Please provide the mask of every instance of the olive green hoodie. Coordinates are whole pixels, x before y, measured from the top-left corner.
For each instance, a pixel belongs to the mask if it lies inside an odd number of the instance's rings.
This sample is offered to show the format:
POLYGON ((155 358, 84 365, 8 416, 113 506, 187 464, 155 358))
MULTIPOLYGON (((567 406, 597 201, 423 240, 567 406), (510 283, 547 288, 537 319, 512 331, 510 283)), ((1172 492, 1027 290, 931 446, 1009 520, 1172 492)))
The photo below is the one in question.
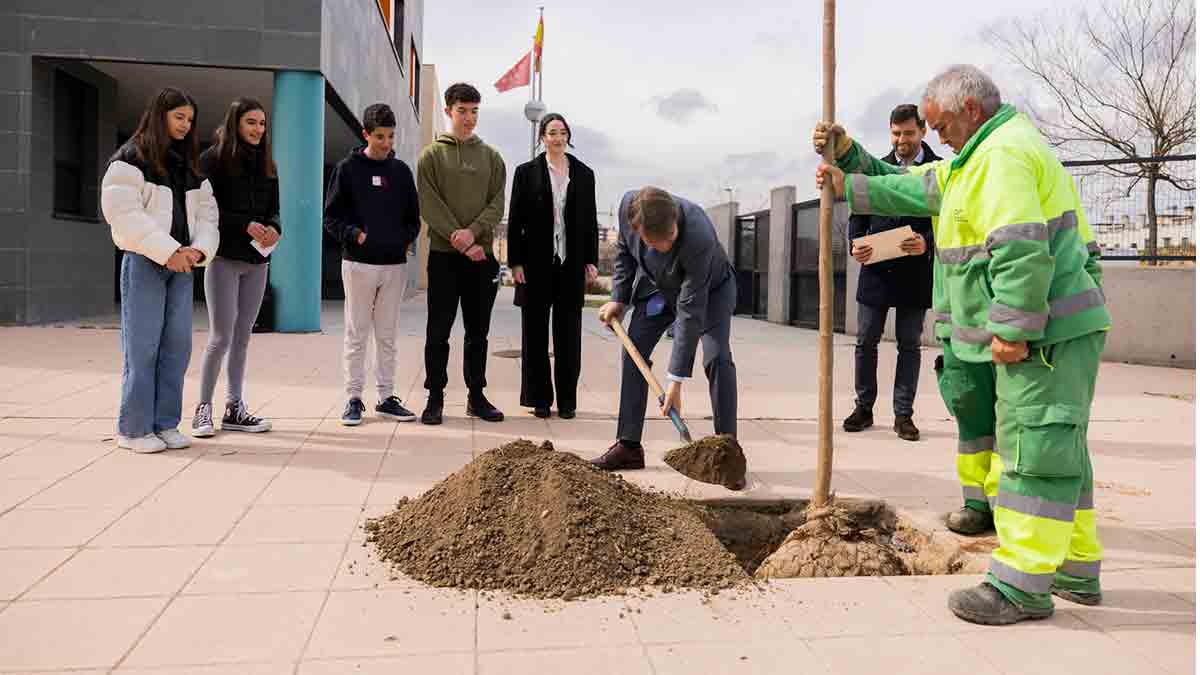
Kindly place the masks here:
POLYGON ((499 153, 475 136, 463 141, 450 134, 442 134, 422 151, 417 162, 418 190, 421 216, 428 226, 431 251, 456 252, 449 239, 455 230, 469 228, 480 246, 491 256, 494 230, 504 214, 505 164, 499 153))

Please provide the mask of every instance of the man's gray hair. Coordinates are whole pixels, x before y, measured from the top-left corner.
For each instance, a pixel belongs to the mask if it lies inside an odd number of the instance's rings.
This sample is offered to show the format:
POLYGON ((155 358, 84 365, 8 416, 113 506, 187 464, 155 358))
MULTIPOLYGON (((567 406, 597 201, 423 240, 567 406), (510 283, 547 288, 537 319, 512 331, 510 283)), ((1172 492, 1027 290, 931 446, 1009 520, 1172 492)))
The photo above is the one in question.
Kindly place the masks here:
POLYGON ((959 64, 952 66, 932 79, 927 85, 923 99, 937 103, 944 111, 954 113, 961 112, 967 98, 973 98, 979 103, 986 118, 990 117, 998 110, 1002 103, 999 90, 991 78, 976 66, 959 64))

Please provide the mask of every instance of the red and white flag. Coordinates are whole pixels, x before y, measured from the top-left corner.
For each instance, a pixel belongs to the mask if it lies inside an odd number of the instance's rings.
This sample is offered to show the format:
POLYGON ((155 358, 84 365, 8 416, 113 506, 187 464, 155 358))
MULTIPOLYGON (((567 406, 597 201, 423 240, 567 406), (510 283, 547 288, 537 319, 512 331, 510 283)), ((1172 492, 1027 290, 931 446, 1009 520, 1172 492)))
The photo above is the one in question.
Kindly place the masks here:
POLYGON ((526 86, 531 83, 531 76, 530 63, 532 51, 526 53, 519 62, 515 65, 498 80, 494 85, 498 92, 504 92, 514 88, 526 86))

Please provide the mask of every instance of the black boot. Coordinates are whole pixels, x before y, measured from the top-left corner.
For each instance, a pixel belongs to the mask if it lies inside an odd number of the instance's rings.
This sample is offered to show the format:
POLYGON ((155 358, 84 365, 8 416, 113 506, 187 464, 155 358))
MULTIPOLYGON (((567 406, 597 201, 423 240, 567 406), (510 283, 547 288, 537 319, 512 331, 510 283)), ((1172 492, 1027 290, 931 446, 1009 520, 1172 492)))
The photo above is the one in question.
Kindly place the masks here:
POLYGON ((949 514, 946 521, 948 529, 958 534, 972 536, 983 534, 993 529, 993 515, 989 512, 984 512, 964 506, 960 509, 949 514))
POLYGON ((443 421, 444 396, 442 391, 430 391, 426 406, 421 416, 421 423, 428 425, 441 425, 443 421))
POLYGON ((1016 605, 991 584, 985 582, 974 587, 953 592, 950 596, 948 602, 949 609, 958 617, 969 622, 984 625, 1007 625, 1026 620, 1035 620, 1048 618, 1054 611, 1052 607, 1048 609, 1027 609, 1016 605))
POLYGON ((472 392, 468 397, 467 408, 467 415, 470 417, 476 417, 488 422, 499 422, 504 420, 504 414, 488 401, 488 400, 481 390, 480 392, 472 392))
POLYGON ((844 420, 843 425, 844 430, 848 432, 859 432, 864 430, 873 426, 873 414, 872 409, 856 404, 854 412, 844 420))

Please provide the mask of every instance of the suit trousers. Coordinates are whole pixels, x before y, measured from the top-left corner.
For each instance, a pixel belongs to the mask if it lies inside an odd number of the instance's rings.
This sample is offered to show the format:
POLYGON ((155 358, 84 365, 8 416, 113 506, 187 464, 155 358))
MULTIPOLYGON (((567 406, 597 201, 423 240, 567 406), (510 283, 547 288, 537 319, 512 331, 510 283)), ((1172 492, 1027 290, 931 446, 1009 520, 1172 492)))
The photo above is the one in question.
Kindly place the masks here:
MULTIPOLYGON (((522 369, 520 404, 525 407, 549 407, 557 395, 557 406, 559 411, 575 412, 577 405, 577 390, 581 361, 581 334, 582 306, 579 297, 566 297, 552 290, 549 302, 528 303, 521 308, 522 324, 522 345, 521 349, 522 369), (552 374, 549 352, 549 333, 553 338, 554 365, 552 374)), ((560 274, 577 272, 555 264, 550 281, 555 289, 560 288, 559 278, 560 274)))
MULTIPOLYGON (((736 284, 731 276, 728 281, 710 292, 705 326, 700 338, 705 374, 708 379, 715 433, 737 436, 737 391, 736 370, 730 347, 731 322, 736 301, 736 284)), ((641 442, 647 405, 648 384, 630 356, 623 351, 617 439, 634 445, 641 442)), ((654 317, 646 314, 646 299, 636 300, 628 331, 629 337, 645 360, 652 365, 651 356, 664 331, 674 323, 675 315, 671 306, 654 317)))

